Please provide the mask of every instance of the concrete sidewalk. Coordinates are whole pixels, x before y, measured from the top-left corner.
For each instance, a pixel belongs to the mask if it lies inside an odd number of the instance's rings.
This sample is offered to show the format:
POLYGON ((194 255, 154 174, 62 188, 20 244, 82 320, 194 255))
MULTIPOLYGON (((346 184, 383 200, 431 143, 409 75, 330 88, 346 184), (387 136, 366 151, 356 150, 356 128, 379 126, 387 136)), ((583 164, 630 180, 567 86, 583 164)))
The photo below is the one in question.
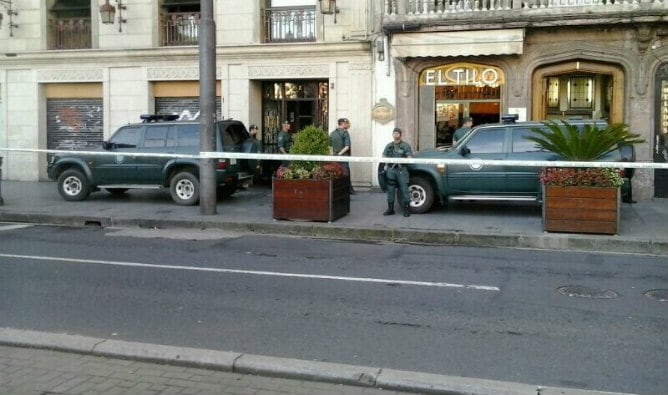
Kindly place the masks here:
POLYGON ((4 205, 0 206, 0 221, 6 221, 74 225, 98 224, 102 226, 161 228, 196 228, 223 229, 231 231, 347 239, 356 239, 452 245, 551 249, 668 255, 668 199, 658 199, 631 204, 622 202, 620 230, 618 235, 592 235, 543 232, 540 206, 527 204, 470 202, 456 203, 433 210, 429 213, 405 218, 400 215, 383 217, 382 212, 386 209, 385 194, 378 191, 360 191, 351 197, 351 213, 331 223, 292 221, 277 221, 272 218, 271 188, 267 186, 255 186, 218 202, 216 215, 201 215, 198 206, 186 207, 174 205, 167 190, 134 190, 121 197, 114 197, 103 191, 93 193, 87 200, 80 202, 67 202, 60 197, 53 182, 29 182, 3 181, 2 190, 4 205))
POLYGON ((18 395, 59 394, 63 395, 140 394, 289 394, 358 395, 416 393, 463 395, 623 395, 616 393, 553 387, 412 372, 370 367, 282 358, 122 341, 118 340, 0 328, 0 390, 3 394, 18 395))

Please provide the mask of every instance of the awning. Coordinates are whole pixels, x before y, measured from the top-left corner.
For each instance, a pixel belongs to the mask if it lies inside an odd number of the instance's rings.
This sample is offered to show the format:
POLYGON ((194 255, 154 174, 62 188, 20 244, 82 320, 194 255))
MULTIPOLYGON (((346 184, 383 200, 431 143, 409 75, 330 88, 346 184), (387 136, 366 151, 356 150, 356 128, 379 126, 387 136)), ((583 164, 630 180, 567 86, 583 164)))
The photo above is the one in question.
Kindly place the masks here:
POLYGON ((403 58, 408 57, 433 57, 456 56, 494 55, 523 54, 524 29, 506 29, 502 30, 467 31, 457 32, 424 32, 396 33, 391 36, 391 53, 393 57, 403 58))

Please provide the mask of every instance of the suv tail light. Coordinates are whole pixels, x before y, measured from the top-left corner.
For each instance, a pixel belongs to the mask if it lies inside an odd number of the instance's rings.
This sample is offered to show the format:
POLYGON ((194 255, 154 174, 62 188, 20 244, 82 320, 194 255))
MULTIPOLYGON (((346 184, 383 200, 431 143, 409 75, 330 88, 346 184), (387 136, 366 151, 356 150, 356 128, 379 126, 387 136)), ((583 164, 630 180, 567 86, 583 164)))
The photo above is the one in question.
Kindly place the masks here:
POLYGON ((219 159, 217 165, 217 169, 220 170, 224 170, 228 168, 228 164, 226 160, 224 159, 219 159))

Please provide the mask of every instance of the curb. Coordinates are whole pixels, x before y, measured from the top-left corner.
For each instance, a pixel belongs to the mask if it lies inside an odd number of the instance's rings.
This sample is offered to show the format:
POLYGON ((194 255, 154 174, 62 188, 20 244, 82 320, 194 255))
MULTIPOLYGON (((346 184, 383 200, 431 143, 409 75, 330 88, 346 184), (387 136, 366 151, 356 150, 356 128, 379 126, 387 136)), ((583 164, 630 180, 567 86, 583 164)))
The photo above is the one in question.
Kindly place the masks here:
POLYGON ((97 225, 103 227, 175 228, 204 229, 223 229, 231 231, 334 239, 355 240, 475 247, 523 248, 530 249, 621 253, 668 256, 668 241, 637 240, 616 236, 602 236, 577 234, 541 233, 537 235, 473 233, 466 232, 395 228, 379 228, 324 226, 318 223, 308 223, 283 221, 270 223, 218 221, 203 218, 198 220, 184 219, 133 218, 106 216, 71 216, 24 212, 9 212, 0 210, 0 221, 32 223, 46 223, 56 225, 80 226, 97 225))
POLYGON ((0 328, 0 344, 5 346, 34 348, 148 362, 204 368, 243 374, 332 383, 389 390, 449 395, 633 395, 629 394, 551 387, 544 387, 527 384, 433 374, 353 365, 313 361, 183 347, 124 341, 120 340, 7 328, 0 328))

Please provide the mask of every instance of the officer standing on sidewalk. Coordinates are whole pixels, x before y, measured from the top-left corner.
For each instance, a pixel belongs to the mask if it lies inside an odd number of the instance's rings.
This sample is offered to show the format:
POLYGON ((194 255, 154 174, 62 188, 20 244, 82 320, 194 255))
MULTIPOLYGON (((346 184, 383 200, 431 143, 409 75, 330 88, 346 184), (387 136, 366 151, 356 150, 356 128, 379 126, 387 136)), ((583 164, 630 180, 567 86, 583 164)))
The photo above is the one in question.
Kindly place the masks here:
MULTIPOLYGON (((397 187, 401 195, 404 218, 410 216, 409 205, 410 201, 408 191, 409 174, 407 169, 404 165, 397 163, 388 163, 386 166, 387 190, 387 196, 388 208, 382 215, 391 215, 395 214, 394 207, 396 192, 397 187)), ((401 140, 402 131, 399 127, 393 129, 393 141, 386 146, 383 152, 383 157, 394 158, 412 158, 412 150, 409 144, 401 140)))
MULTIPOLYGON (((338 118, 338 127, 329 134, 330 148, 330 154, 336 156, 351 156, 351 141, 349 133, 350 123, 349 118, 338 118)), ((348 162, 340 162, 344 168, 349 181, 349 194, 355 194, 351 181, 350 167, 348 162)))

